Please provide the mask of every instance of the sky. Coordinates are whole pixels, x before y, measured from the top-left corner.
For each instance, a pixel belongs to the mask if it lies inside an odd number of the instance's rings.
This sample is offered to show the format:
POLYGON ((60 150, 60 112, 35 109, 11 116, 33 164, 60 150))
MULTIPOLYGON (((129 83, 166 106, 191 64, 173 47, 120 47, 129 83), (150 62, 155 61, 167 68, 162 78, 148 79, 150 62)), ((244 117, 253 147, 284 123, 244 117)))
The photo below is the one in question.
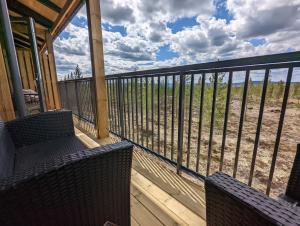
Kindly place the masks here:
MULTIPOLYGON (((105 71, 106 75, 116 73, 140 70, 163 67, 167 67, 221 60, 260 55, 288 52, 300 50, 300 0, 159 0, 154 1, 142 0, 100 0, 101 11, 105 71)), ((62 77, 73 71, 78 63, 84 76, 91 76, 91 69, 86 9, 84 5, 70 23, 54 42, 54 46, 58 75, 62 77)))

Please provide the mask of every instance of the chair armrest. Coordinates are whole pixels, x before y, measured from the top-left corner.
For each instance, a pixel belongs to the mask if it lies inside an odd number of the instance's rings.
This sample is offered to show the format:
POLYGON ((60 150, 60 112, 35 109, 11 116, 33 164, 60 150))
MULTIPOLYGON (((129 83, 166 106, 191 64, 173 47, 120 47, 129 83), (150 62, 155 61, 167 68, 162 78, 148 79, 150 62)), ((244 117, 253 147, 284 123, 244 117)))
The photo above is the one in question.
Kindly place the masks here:
POLYGON ((57 112, 46 112, 18 119, 12 121, 6 122, 6 126, 11 136, 16 148, 50 140, 66 136, 75 136, 73 121, 72 116, 72 111, 59 111, 57 112))
POLYGON ((300 213, 291 207, 283 204, 248 186, 223 173, 219 172, 207 177, 205 181, 206 205, 206 215, 207 225, 282 225, 300 225, 300 213))
POLYGON ((106 221, 110 221, 120 225, 130 225, 130 182, 132 155, 132 145, 127 142, 122 142, 117 144, 108 145, 100 148, 90 149, 67 155, 55 160, 37 166, 12 178, 8 178, 0 182, 0 225, 8 225, 3 223, 8 219, 13 223, 10 225, 103 225, 106 221))

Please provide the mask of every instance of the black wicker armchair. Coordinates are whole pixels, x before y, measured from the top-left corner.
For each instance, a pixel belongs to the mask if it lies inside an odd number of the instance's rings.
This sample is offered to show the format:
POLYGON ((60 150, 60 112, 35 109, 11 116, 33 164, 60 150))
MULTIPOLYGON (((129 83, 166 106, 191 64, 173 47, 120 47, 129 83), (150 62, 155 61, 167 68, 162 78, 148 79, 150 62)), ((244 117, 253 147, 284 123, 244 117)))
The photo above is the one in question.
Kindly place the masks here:
POLYGON ((120 225, 130 225, 130 180, 132 153, 132 145, 127 142, 123 142, 93 149, 89 149, 75 137, 71 111, 66 111, 60 112, 48 112, 9 122, 0 122, 0 225, 48 226, 53 225, 57 226, 64 225, 80 226, 85 225, 102 225, 107 221, 120 225))
POLYGON ((247 225, 300 225, 300 146, 298 145, 297 151, 291 174, 289 180, 285 196, 278 200, 275 200, 265 195, 221 172, 216 173, 208 177, 205 181, 206 203, 206 215, 207 225, 247 225))

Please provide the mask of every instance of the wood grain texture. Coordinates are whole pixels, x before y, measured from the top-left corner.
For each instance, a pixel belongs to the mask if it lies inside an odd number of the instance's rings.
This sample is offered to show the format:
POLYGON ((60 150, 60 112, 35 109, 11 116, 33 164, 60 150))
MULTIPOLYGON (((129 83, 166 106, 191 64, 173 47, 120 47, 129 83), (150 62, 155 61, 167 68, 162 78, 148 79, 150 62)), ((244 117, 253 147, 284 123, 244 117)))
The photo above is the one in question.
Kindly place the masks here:
POLYGON ((19 49, 17 51, 17 55, 19 66, 20 72, 23 88, 24 89, 29 89, 29 84, 27 75, 26 66, 25 68, 24 54, 23 50, 19 49))
POLYGON ((31 52, 29 51, 24 51, 24 55, 25 65, 27 73, 28 80, 29 84, 29 88, 36 91, 35 78, 33 66, 31 56, 31 52))
POLYGON ((1 72, 0 75, 0 116, 4 121, 15 119, 15 114, 12 99, 9 82, 8 77, 8 75, 5 64, 3 53, 1 45, 0 46, 0 66, 2 74, 1 72))
POLYGON ((48 53, 49 71, 52 86, 54 103, 55 109, 61 109, 61 105, 59 91, 57 84, 57 74, 56 70, 54 53, 53 48, 53 41, 52 36, 48 33, 46 33, 46 40, 48 53))
POLYGON ((99 0, 86 0, 87 6, 87 10, 89 29, 90 49, 92 69, 92 72, 95 84, 96 105, 97 119, 98 138, 104 138, 109 136, 108 123, 108 118, 107 95, 105 81, 104 67, 103 50, 102 36, 101 23, 100 4, 99 0))
POLYGON ((44 53, 42 56, 43 67, 44 73, 44 82, 46 85, 45 87, 47 91, 46 91, 48 94, 48 100, 49 102, 48 107, 49 105, 48 110, 53 110, 55 108, 54 105, 54 100, 53 96, 52 85, 51 80, 49 67, 48 56, 44 53))

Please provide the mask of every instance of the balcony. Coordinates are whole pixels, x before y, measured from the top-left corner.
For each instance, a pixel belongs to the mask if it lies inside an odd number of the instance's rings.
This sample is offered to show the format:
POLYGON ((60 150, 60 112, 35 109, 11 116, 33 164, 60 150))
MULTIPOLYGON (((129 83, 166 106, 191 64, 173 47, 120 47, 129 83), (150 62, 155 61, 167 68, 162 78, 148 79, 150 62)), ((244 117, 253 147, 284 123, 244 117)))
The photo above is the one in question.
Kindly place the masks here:
POLYGON ((83 224, 120 225, 251 225, 256 224, 299 225, 299 168, 300 162, 299 125, 300 69, 300 52, 293 52, 133 72, 105 75, 104 70, 100 9, 99 0, 88 0, 87 4, 92 72, 92 77, 72 80, 58 81, 53 48, 53 41, 80 7, 83 1, 41 1, 17 0, 0 3, 0 20, 3 32, 0 48, 0 68, 4 71, 0 75, 0 146, 1 174, 0 183, 0 225, 17 225, 11 222, 25 222, 29 225, 40 223, 47 225, 83 224), (18 171, 16 167, 19 159, 31 166, 18 171), (60 136, 69 138, 77 144, 76 148, 61 140, 60 136), (31 158, 24 158, 29 152, 18 150, 30 146, 31 158), (113 144, 121 141, 128 141, 123 149, 113 144), (8 155, 11 164, 6 168, 4 159, 8 155), (134 145, 132 166, 131 161, 132 143, 134 145), (113 159, 114 151, 121 154, 113 159), (35 93, 23 93, 30 89, 35 93))

